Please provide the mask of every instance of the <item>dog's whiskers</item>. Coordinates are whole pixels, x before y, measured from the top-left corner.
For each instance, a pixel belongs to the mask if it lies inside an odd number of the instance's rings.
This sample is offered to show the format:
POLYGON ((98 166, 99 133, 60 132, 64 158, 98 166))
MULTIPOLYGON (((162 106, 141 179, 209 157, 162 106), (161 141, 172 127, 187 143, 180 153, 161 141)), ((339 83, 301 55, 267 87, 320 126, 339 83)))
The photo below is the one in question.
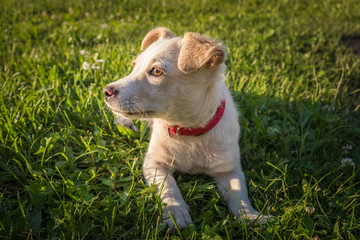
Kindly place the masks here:
POLYGON ((141 117, 145 117, 144 116, 145 109, 144 109, 140 106, 138 102, 134 101, 136 102, 132 102, 135 103, 135 107, 134 105, 128 105, 130 109, 133 112, 137 112, 141 117))

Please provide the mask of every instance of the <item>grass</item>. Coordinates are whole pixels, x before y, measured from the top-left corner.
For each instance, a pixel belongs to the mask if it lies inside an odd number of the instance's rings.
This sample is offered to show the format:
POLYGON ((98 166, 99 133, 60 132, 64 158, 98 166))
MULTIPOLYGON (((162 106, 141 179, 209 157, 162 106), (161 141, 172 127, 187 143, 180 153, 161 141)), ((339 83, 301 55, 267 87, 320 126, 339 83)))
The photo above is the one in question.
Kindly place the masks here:
POLYGON ((307 239, 360 239, 360 170, 360 59, 347 45, 345 39, 360 36, 360 2, 355 0, 337 1, 259 1, 181 1, 97 1, 3 0, 0 29, 1 94, 0 101, 0 239, 307 239), (274 220, 263 227, 252 223, 244 224, 232 217, 210 178, 203 176, 175 175, 185 200, 192 210, 193 225, 182 231, 168 232, 161 220, 161 204, 155 189, 145 186, 141 168, 143 158, 147 148, 150 130, 143 121, 134 122, 141 131, 135 132, 113 124, 113 115, 105 106, 102 96, 102 89, 105 85, 130 73, 132 60, 140 51, 140 42, 147 32, 157 26, 166 26, 179 36, 188 31, 197 31, 222 40, 226 45, 229 52, 227 82, 240 109, 242 167, 245 171, 251 200, 256 209, 274 216, 274 220), (84 61, 99 68, 86 70, 81 68, 84 61), (350 158, 355 165, 341 166, 344 158, 350 158))

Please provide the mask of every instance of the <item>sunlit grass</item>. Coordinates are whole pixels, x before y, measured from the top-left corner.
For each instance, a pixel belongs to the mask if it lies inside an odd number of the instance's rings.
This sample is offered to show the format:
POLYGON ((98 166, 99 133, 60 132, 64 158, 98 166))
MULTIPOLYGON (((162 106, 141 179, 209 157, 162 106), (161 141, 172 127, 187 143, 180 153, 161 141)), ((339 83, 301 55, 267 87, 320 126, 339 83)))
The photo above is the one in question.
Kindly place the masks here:
POLYGON ((343 42, 344 37, 360 35, 360 1, 274 1, 183 1, 177 4, 173 1, 64 1, 2 1, 0 32, 1 91, 0 98, 0 239, 7 239, 202 239, 358 239, 360 235, 359 193, 360 125, 360 59, 343 42), (145 186, 141 166, 148 144, 150 130, 145 122, 135 121, 139 133, 114 125, 112 113, 105 107, 102 96, 102 89, 105 85, 130 73, 131 63, 140 51, 141 40, 149 30, 158 26, 166 26, 179 36, 188 31, 200 32, 222 40, 228 48, 227 81, 240 111, 242 165, 246 175, 251 200, 256 209, 275 218, 264 227, 253 223, 244 224, 230 215, 211 178, 203 176, 176 175, 179 187, 192 212, 193 226, 180 232, 168 232, 161 220, 161 202, 154 189, 145 186))

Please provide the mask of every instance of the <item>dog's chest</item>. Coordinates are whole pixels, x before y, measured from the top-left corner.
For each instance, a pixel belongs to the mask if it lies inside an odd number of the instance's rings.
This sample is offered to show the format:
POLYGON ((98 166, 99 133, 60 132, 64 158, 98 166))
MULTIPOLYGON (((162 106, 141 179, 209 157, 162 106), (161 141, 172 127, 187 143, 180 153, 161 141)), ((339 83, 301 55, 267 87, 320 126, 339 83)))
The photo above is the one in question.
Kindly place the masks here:
POLYGON ((155 121, 153 127, 153 131, 147 155, 147 162, 155 162, 164 166, 169 166, 173 171, 192 174, 202 174, 211 175, 212 173, 229 171, 239 164, 240 155, 238 143, 237 139, 238 135, 238 130, 236 133, 230 134, 223 128, 215 129, 199 136, 176 136, 170 137, 163 123, 155 121))
POLYGON ((209 142, 203 142, 196 139, 191 139, 197 137, 179 137, 182 138, 188 138, 186 139, 181 139, 177 142, 176 139, 170 139, 175 142, 167 145, 169 157, 173 160, 173 165, 176 171, 192 174, 206 174, 222 161, 221 154, 223 152, 220 145, 209 142))

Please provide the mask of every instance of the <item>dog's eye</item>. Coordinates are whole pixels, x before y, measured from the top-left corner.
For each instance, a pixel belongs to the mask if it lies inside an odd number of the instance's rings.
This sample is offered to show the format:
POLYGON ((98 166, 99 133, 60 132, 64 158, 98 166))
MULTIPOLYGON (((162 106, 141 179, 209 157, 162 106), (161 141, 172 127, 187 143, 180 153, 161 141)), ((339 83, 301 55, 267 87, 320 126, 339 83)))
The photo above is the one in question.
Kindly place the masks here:
POLYGON ((160 69, 156 67, 154 67, 150 70, 150 74, 156 77, 158 77, 162 75, 163 75, 164 72, 160 69))

